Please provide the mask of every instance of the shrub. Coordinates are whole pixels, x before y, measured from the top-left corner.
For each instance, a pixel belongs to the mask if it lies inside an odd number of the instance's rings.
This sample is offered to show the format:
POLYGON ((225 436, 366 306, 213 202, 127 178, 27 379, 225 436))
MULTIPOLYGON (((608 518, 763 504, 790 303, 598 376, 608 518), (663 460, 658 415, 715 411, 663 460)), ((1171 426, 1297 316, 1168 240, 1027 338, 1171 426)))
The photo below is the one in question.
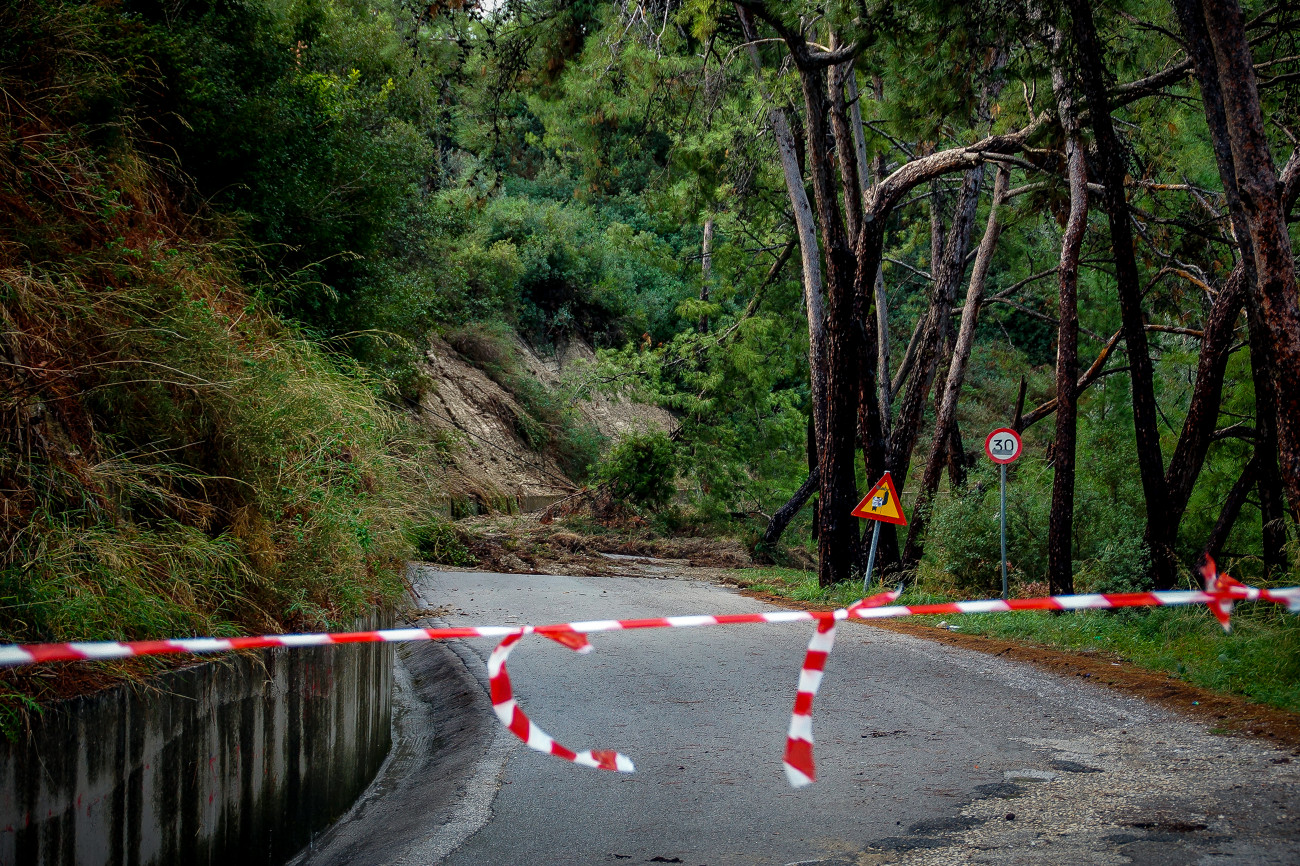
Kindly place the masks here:
POLYGON ((614 496, 633 503, 658 508, 666 504, 675 492, 674 481, 676 474, 677 458, 673 444, 663 432, 634 433, 623 438, 611 450, 599 470, 600 479, 608 485, 614 496))
POLYGON ((413 524, 408 533, 408 537, 420 556, 427 561, 443 564, 461 566, 473 566, 478 562, 466 546, 460 536, 449 522, 437 517, 432 517, 413 524))

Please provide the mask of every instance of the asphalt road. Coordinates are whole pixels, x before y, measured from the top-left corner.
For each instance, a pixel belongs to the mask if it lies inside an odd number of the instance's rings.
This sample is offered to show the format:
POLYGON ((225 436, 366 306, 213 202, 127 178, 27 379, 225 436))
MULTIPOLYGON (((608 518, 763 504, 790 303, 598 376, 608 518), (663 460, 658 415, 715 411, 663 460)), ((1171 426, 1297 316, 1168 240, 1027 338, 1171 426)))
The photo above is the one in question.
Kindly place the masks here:
MULTIPOLYGON (((489 640, 406 652, 405 739, 416 744, 358 808, 304 862, 319 866, 341 863, 549 864, 676 863, 704 866, 735 864, 1012 863, 1300 863, 1300 760, 1255 741, 1214 736, 1195 723, 1131 698, 1015 663, 853 622, 841 625, 814 713, 818 782, 798 792, 786 786, 779 759, 810 623, 641 631, 596 635, 596 652, 581 656, 539 637, 526 638, 509 660, 516 697, 533 720, 569 748, 617 748, 636 761, 637 773, 625 775, 582 768, 526 749, 492 722, 477 663, 493 648, 489 640), (420 668, 459 663, 465 688, 440 703, 441 721, 420 709, 420 668)), ((484 574, 421 570, 415 585, 428 607, 447 606, 446 624, 505 624, 761 610, 764 604, 715 585, 687 579, 484 574)))

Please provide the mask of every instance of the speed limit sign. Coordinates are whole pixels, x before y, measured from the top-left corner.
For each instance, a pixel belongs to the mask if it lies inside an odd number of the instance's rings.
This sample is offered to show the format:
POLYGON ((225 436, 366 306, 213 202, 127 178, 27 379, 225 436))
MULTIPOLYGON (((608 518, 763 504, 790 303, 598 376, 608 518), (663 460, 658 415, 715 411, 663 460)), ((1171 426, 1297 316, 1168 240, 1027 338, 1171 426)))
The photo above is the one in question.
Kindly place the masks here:
POLYGON ((1007 600, 1009 591, 1008 584, 1006 514, 1006 497, 1007 465, 1018 459, 1023 449, 1021 438, 1015 430, 1008 428, 1000 428, 991 432, 986 439, 985 451, 990 460, 1000 465, 1000 504, 999 515, 1001 542, 1002 598, 1007 600))
POLYGON ((985 451, 990 460, 999 464, 1008 464, 1017 460, 1022 451, 1022 442, 1019 435, 1013 430, 1009 428, 1000 428, 990 433, 986 440, 985 451))

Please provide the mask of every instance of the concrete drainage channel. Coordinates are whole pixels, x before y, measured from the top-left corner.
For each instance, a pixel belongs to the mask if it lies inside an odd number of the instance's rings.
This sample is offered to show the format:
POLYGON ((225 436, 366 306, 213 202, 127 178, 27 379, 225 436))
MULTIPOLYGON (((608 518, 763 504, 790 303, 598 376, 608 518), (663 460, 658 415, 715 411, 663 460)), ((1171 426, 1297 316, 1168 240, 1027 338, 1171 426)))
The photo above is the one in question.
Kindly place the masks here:
POLYGON ((377 866, 426 866, 447 856, 488 822, 511 742, 492 714, 483 662, 468 645, 458 641, 403 645, 398 648, 394 674, 394 748, 372 784, 347 814, 291 861, 290 866, 341 866, 363 862, 377 866), (449 780, 466 780, 456 786, 449 780))
MULTIPOLYGON (((487 822, 511 743, 491 712, 483 659, 462 641, 415 644, 362 644, 225 656, 164 674, 141 685, 116 687, 48 708, 24 742, 0 745, 0 865, 7 866, 132 863, 202 865, 224 863, 307 866, 360 863, 395 866, 437 863, 487 822)), ((391 625, 387 618, 359 623, 360 629, 391 625)))
MULTIPOLYGON (((293 856, 317 829, 348 810, 390 751, 393 647, 382 643, 233 654, 166 673, 142 683, 118 686, 49 706, 18 743, 0 742, 0 864, 19 866, 128 863, 204 865, 234 862, 275 866, 293 856)), ((357 623, 366 629, 388 625, 386 616, 357 623)))

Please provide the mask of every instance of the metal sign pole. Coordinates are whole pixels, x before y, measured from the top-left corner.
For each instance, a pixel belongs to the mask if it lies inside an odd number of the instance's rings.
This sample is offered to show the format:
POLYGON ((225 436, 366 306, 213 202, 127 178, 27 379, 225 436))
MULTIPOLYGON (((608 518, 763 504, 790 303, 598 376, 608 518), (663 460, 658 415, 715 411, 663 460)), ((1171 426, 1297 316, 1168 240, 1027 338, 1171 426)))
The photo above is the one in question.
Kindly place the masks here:
POLYGON ((1007 545, 1006 534, 1006 487, 1007 467, 1005 463, 1000 466, 1001 471, 1000 498, 1000 518, 1002 581, 1002 599, 1008 599, 1007 545))
POLYGON ((877 549, 878 539, 881 525, 880 520, 875 520, 874 526, 866 571, 864 577, 863 591, 864 595, 868 592, 875 560, 877 549))

